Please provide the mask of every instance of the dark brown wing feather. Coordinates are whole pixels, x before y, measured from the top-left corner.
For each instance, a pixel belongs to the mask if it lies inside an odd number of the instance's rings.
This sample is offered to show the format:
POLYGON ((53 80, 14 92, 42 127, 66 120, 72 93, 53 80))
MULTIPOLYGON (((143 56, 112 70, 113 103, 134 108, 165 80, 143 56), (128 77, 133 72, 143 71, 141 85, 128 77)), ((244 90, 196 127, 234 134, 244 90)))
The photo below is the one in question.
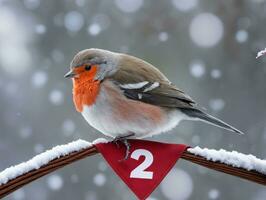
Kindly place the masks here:
POLYGON ((194 101, 187 95, 183 91, 179 89, 175 86, 157 69, 150 64, 140 59, 127 55, 123 55, 123 62, 119 62, 127 64, 119 66, 118 72, 108 78, 112 80, 119 86, 126 84, 131 84, 138 83, 146 81, 153 85, 154 81, 159 83, 159 87, 149 91, 144 92, 145 87, 137 89, 129 89, 121 88, 123 91, 126 97, 134 100, 141 101, 147 103, 164 107, 174 108, 193 108, 194 101))

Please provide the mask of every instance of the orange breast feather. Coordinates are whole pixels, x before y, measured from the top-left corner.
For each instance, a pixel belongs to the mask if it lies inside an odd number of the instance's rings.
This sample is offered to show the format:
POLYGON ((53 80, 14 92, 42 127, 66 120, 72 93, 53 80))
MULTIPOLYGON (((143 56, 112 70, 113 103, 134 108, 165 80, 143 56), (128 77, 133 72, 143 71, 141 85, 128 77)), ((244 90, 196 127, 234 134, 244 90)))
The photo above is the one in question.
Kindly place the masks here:
POLYGON ((93 104, 94 104, 95 101, 99 92, 100 82, 98 81, 87 81, 87 82, 80 84, 74 84, 73 93, 73 99, 76 109, 78 112, 82 112, 84 104, 85 105, 89 106, 93 104))

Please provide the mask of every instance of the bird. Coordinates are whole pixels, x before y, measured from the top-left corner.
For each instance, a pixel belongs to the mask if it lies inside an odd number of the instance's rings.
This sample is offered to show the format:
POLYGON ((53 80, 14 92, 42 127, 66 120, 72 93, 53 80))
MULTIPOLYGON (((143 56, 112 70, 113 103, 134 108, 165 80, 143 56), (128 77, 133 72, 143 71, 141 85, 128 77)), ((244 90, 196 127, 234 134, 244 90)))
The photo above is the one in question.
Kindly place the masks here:
POLYGON ((202 121, 239 134, 243 134, 243 132, 215 117, 203 111, 193 99, 183 91, 170 82, 166 76, 157 68, 151 64, 139 58, 129 55, 96 48, 91 48, 80 51, 76 54, 70 64, 70 71, 65 74, 65 78, 71 78, 73 83, 73 99, 76 110, 81 113, 90 126, 96 129, 105 135, 111 137, 116 141, 123 140, 127 148, 127 155, 129 150, 128 138, 141 139, 169 131, 178 125, 181 120, 202 121))

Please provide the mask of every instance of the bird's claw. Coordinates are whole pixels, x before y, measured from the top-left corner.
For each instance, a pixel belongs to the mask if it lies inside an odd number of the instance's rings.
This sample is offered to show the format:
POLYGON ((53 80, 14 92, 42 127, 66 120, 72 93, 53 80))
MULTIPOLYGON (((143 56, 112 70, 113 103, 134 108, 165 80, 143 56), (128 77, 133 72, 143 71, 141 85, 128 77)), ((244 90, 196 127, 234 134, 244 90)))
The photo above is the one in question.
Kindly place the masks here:
POLYGON ((130 142, 129 144, 128 139, 127 141, 126 139, 122 141, 126 148, 126 150, 125 157, 122 159, 118 161, 121 162, 127 160, 129 156, 130 150, 130 142))
POLYGON ((127 139, 128 138, 132 136, 134 136, 134 134, 132 133, 130 134, 125 136, 121 136, 115 137, 113 141, 111 142, 115 143, 118 148, 120 147, 119 144, 119 142, 121 142, 125 145, 126 149, 125 157, 123 159, 119 160, 121 162, 127 160, 129 156, 130 150, 130 144, 127 139))
POLYGON ((120 141, 119 137, 115 137, 113 141, 112 139, 112 143, 116 144, 117 148, 121 147, 119 145, 119 141, 120 141))

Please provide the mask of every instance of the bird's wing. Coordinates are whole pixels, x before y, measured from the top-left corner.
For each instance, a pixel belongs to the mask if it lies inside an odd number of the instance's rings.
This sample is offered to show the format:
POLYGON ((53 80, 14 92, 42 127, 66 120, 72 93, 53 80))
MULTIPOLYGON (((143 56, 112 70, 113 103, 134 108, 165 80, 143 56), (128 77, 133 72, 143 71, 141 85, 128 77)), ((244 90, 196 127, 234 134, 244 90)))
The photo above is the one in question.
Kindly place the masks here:
POLYGON ((193 108, 194 101, 187 95, 183 91, 179 89, 175 86, 157 69, 150 64, 142 60, 132 57, 135 59, 129 59, 128 55, 121 64, 126 62, 126 65, 120 66, 118 71, 110 77, 109 77, 115 84, 119 86, 122 91, 127 98, 147 103, 164 107, 174 108, 193 108))

